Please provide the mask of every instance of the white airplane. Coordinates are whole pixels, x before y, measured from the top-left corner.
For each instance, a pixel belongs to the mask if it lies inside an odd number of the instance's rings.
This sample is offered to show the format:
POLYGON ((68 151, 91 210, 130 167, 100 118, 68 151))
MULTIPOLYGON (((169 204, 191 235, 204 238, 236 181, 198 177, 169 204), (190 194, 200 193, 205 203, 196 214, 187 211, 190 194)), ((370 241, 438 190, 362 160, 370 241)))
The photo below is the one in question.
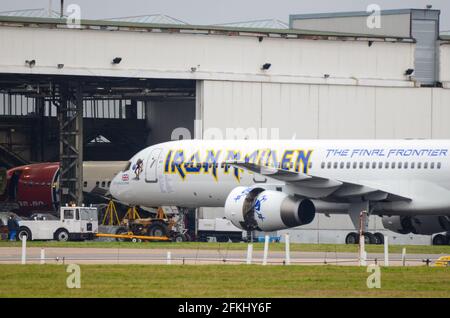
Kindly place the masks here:
MULTIPOLYGON (((170 205, 185 207, 225 207, 225 216, 236 226, 244 230, 274 231, 304 225, 313 221, 316 213, 348 213, 357 229, 359 229, 360 213, 366 210, 369 214, 382 216, 384 227, 399 233, 433 234, 450 230, 450 140, 194 140, 180 140, 154 145, 141 151, 131 158, 126 167, 112 181, 110 192, 115 198, 133 205, 153 206, 170 205)), ((448 243, 448 237, 441 234, 442 244, 448 243)))

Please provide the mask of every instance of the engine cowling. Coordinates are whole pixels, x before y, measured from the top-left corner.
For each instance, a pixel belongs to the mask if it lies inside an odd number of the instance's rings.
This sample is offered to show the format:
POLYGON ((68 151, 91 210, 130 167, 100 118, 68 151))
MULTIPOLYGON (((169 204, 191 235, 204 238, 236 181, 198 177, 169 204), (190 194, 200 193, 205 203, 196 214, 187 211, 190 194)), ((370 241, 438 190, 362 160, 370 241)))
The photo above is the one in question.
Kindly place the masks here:
POLYGON ((308 224, 312 222, 315 216, 315 207, 312 201, 308 199, 300 199, 289 195, 283 192, 268 190, 260 188, 237 187, 230 192, 225 204, 225 216, 236 226, 242 229, 251 231, 258 230, 267 232, 280 230, 308 224))
POLYGON ((408 234, 410 233, 424 235, 430 235, 446 231, 450 231, 450 217, 446 216, 389 216, 391 217, 384 216, 382 219, 383 226, 387 229, 397 233, 404 234, 408 234))

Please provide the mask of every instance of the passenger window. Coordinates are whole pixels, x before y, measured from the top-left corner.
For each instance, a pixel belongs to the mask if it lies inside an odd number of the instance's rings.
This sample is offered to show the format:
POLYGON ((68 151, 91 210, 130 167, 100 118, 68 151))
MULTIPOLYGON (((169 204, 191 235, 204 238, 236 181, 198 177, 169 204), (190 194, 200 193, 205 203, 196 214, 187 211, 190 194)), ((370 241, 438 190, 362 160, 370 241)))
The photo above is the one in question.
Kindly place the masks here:
POLYGON ((366 169, 369 169, 370 167, 370 163, 368 162, 366 162, 366 169))
POLYGON ((411 169, 415 169, 415 162, 412 162, 411 165, 411 169))
POLYGON ((111 181, 108 181, 107 185, 108 187, 109 188, 111 184, 111 181))
POLYGON ((394 169, 396 168, 395 162, 392 162, 391 164, 391 168, 394 169))
POLYGON ((425 162, 423 167, 424 169, 428 169, 428 162, 425 162))
POLYGON ((321 168, 324 169, 325 167, 325 162, 322 162, 321 164, 321 168))
POLYGON ((101 184, 100 183, 99 181, 96 181, 96 185, 97 187, 101 184))
POLYGON ((331 162, 328 162, 327 164, 327 168, 330 169, 331 167, 331 162))
POLYGON ((356 169, 357 167, 357 162, 353 162, 353 169, 356 169))
POLYGON ((385 162, 385 169, 389 169, 389 162, 385 162))
POLYGON ((86 188, 88 184, 87 181, 84 181, 83 183, 83 187, 86 188))
POLYGON ((361 161, 359 164, 359 169, 363 169, 364 165, 363 161, 362 163, 361 161))
POLYGON ((343 169, 345 164, 346 163, 342 162, 340 164, 340 169, 343 169))
POLYGON ((65 210, 64 211, 64 219, 73 219, 74 217, 73 210, 71 209, 67 209, 65 210))
POLYGON ((417 168, 420 169, 421 169, 422 165, 422 164, 420 161, 417 165, 417 168))
POLYGON ((104 181, 101 183, 101 186, 103 189, 106 185, 105 181, 104 181))
POLYGON ((338 167, 338 163, 336 162, 334 162, 333 167, 335 169, 339 168, 338 167))
POLYGON ((404 165, 404 169, 407 169, 408 167, 408 162, 405 162, 404 165))
POLYGON ((437 165, 437 169, 441 169, 441 162, 438 162, 437 165))
POLYGON ((430 168, 433 169, 434 169, 435 165, 435 163, 433 162, 431 163, 430 164, 430 168))
POLYGON ((380 169, 384 168, 383 167, 383 163, 381 162, 379 162, 378 167, 380 169))
POLYGON ((400 169, 402 168, 402 162, 398 162, 398 166, 397 164, 399 170, 400 169))
POLYGON ((348 169, 350 169, 351 165, 351 163, 349 162, 347 162, 346 167, 348 169))

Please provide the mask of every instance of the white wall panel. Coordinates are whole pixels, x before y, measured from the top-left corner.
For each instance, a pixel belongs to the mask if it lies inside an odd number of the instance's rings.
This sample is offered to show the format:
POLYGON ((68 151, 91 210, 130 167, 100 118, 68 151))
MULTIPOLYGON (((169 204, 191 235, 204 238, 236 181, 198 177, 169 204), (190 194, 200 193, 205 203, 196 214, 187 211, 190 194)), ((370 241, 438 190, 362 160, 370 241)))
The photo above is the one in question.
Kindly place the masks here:
POLYGON ((216 81, 205 81, 203 88, 204 95, 202 99, 203 101, 203 133, 205 134, 207 129, 219 129, 225 136, 227 128, 241 128, 246 129, 250 128, 258 131, 261 126, 261 83, 216 81))
POLYGON ((290 139, 294 137, 301 139, 314 139, 318 138, 318 115, 319 87, 315 85, 283 84, 263 84, 262 89, 262 127, 269 129, 274 128, 278 128, 279 132, 279 137, 283 139, 290 139))
POLYGON ((437 88, 432 90, 432 119, 433 123, 432 128, 432 138, 439 139, 450 139, 450 90, 437 88))
POLYGON ((379 42, 375 41, 371 47, 366 40, 321 40, 274 38, 265 38, 260 42, 256 36, 240 36, 144 32, 37 28, 0 26, 0 41, 5 44, 0 51, 0 72, 61 74, 173 78, 253 81, 266 82, 285 82, 302 83, 314 81, 320 83, 345 83, 367 85, 367 81, 374 81, 375 85, 413 85, 403 76, 404 71, 414 65, 414 43, 379 42), (25 60, 36 59, 36 66, 31 70, 25 64, 25 60), (113 57, 123 57, 122 62, 116 66, 111 64, 113 57), (265 63, 271 63, 273 67, 263 72, 260 67, 265 63), (65 64, 64 69, 57 69, 56 64, 65 64), (324 74, 330 74, 330 79, 324 79, 324 74), (195 72, 190 71, 192 67, 196 68, 195 72))
POLYGON ((375 137, 375 89, 368 87, 336 86, 320 86, 319 91, 319 139, 345 139, 358 138, 362 139, 366 138, 370 139, 375 137))
POLYGON ((440 55, 439 62, 440 60, 439 74, 440 80, 446 88, 450 88, 450 42, 446 42, 441 44, 440 49, 440 55))
POLYGON ((376 138, 381 139, 386 138, 390 139, 413 138, 432 138, 432 97, 431 95, 432 89, 426 88, 420 88, 412 89, 406 88, 402 89, 386 88, 376 88, 376 138))

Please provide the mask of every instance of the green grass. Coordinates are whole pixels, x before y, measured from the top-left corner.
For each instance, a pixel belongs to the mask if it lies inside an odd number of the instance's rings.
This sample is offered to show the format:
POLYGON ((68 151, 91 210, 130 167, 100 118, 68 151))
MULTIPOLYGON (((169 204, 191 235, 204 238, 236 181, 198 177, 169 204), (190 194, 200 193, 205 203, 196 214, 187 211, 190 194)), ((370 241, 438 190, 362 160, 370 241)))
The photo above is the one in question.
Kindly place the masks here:
MULTIPOLYGON (((100 248, 143 248, 154 249, 159 248, 182 249, 199 249, 222 250, 245 250, 248 244, 242 243, 214 243, 192 242, 177 243, 167 242, 145 242, 141 243, 121 242, 102 242, 94 241, 78 242, 34 241, 28 243, 28 247, 77 247, 100 248)), ((293 244, 291 246, 291 251, 316 252, 358 252, 358 245, 333 244, 293 244)), ((434 246, 412 245, 390 245, 389 250, 390 253, 401 253, 403 247, 405 247, 408 254, 443 254, 450 255, 450 246, 434 246)), ((366 251, 370 253, 383 253, 383 245, 366 245, 366 251)), ((0 241, 0 247, 19 247, 22 243, 16 242, 0 241)), ((283 251, 285 247, 283 243, 270 243, 270 250, 277 251, 283 251)), ((263 243, 254 243, 254 250, 263 250, 263 243)))
POLYGON ((300 266, 216 265, 97 265, 81 265, 81 289, 67 289, 66 284, 67 274, 65 265, 0 265, 0 297, 252 297, 396 297, 450 297, 450 268, 412 267, 381 268, 381 289, 367 289, 366 281, 369 274, 364 267, 319 266, 300 266))

